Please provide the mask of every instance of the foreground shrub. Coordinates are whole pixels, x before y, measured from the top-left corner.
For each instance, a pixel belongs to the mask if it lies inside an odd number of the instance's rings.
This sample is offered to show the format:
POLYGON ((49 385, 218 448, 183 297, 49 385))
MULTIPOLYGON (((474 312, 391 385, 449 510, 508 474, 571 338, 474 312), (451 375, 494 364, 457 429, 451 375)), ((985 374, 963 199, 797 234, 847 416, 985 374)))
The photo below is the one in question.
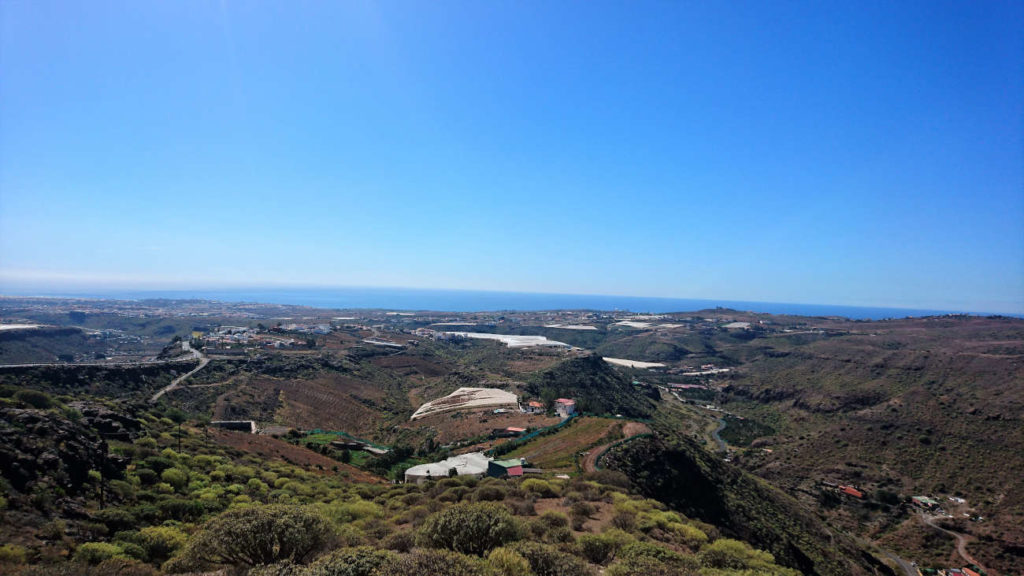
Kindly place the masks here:
POLYGON ((555 497, 557 493, 552 485, 547 481, 535 478, 531 478, 523 481, 520 486, 523 490, 542 498, 555 497))
POLYGON ((777 566, 774 562, 774 558, 770 553, 754 549, 744 542, 723 538, 704 547, 698 555, 701 564, 708 568, 716 569, 749 570, 755 573, 769 575, 799 575, 797 571, 777 566))
POLYGON ((601 534, 583 534, 578 540, 578 545, 583 556, 589 561, 596 564, 604 564, 614 559, 618 551, 624 546, 633 540, 631 536, 620 530, 613 529, 601 534))
POLYGON ((527 560, 533 573, 537 576, 592 576, 593 572, 587 564, 576 557, 560 551, 553 546, 531 542, 523 541, 510 544, 509 549, 517 553, 527 560))
POLYGON ((45 409, 50 408, 54 405, 54 401, 49 395, 44 392, 30 389, 20 389, 12 395, 14 399, 36 409, 45 409))
POLYGON ((246 576, 304 576, 303 568, 289 561, 283 562, 264 566, 258 566, 247 572, 246 576))
POLYGON ((77 548, 74 558, 78 561, 93 565, 95 565, 112 558, 124 556, 124 551, 121 547, 114 544, 103 542, 92 542, 83 544, 77 548))
POLYGON ((184 547, 188 539, 186 534, 177 528, 166 526, 143 527, 139 532, 138 544, 144 549, 147 559, 152 562, 162 563, 172 556, 175 552, 184 547))
POLYGON ((368 547, 338 549, 318 559, 301 572, 301 576, 376 576, 385 565, 396 562, 399 558, 393 553, 368 547))
POLYGON ((530 565, 526 559, 516 552, 510 549, 502 547, 494 549, 488 556, 488 562, 493 570, 497 572, 498 576, 523 576, 531 573, 530 565))
POLYGON ((403 557, 382 567, 378 576, 491 576, 491 572, 483 562, 461 554, 445 550, 422 550, 403 557))
POLYGON ((415 546, 415 534, 411 531, 395 532, 389 535, 381 541, 381 546, 386 549, 398 552, 408 552, 415 546))
POLYGON ((686 568, 664 563, 652 557, 642 556, 623 560, 614 564, 605 571, 605 576, 697 576, 701 573, 695 568, 686 568))
POLYGON ((477 504, 459 504, 428 517, 420 533, 422 545, 438 548, 444 548, 462 553, 480 556, 495 548, 521 538, 522 530, 518 523, 505 507, 499 505, 475 503, 477 504))
POLYGON ((230 510, 209 521, 188 545, 180 561, 164 569, 185 570, 206 564, 221 564, 254 566, 274 564, 285 561, 303 563, 327 543, 331 535, 330 523, 316 511, 304 507, 281 505, 266 506, 252 506, 230 510))

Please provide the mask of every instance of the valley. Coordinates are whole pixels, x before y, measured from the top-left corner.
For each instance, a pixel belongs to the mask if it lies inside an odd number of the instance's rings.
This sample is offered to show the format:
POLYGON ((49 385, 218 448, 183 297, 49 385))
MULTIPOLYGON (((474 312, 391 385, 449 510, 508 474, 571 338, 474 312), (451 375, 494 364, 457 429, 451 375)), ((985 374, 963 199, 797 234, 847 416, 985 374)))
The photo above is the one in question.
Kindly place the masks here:
MULTIPOLYGON (((4 323, 40 326, 3 330, 5 335, 31 331, 32 336, 0 340, 0 385, 7 429, 33 410, 21 391, 39 391, 59 407, 81 400, 142 423, 128 438, 150 438, 177 453, 175 440, 225 457, 294 468, 297 476, 360 486, 400 481, 408 468, 467 453, 522 462, 524 480, 506 479, 507 483, 592 481, 624 473, 631 489, 723 534, 769 551, 780 564, 803 573, 903 573, 903 559, 924 571, 968 567, 992 574, 1014 574, 1024 567, 1024 320, 1000 317, 942 316, 874 321, 770 315, 723 309, 656 315, 585 311, 446 313, 345 310, 174 301, 124 303, 4 298, 0 303, 4 323), (89 331, 107 326, 153 342, 126 360, 90 357, 89 331), (220 422, 253 421, 257 434, 226 430, 220 422), (931 497, 940 504, 923 506, 915 496, 931 497)), ((32 504, 30 495, 50 473, 38 470, 20 485, 7 476, 6 536, 35 558, 54 545, 39 532, 51 515, 67 516, 74 526, 96 515, 90 495, 65 491, 66 506, 85 507, 79 517, 32 504)), ((316 500, 315 493, 295 485, 288 496, 260 501, 316 500)), ((63 536, 66 555, 86 540, 76 531, 63 536)), ((130 445, 111 435, 109 449, 134 458, 130 445)), ((197 531, 206 513, 198 513, 185 530, 197 531)))

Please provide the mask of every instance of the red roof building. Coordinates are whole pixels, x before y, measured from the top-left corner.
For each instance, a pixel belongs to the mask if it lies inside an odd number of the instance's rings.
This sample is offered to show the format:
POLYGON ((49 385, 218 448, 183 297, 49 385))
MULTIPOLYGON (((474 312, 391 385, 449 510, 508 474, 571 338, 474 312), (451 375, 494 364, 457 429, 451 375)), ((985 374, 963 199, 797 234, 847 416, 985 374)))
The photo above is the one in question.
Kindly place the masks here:
POLYGON ((843 493, 859 499, 863 499, 864 493, 852 487, 848 486, 840 486, 840 491, 843 493))
POLYGON ((555 400, 555 410, 561 417, 566 418, 576 414, 576 404, 573 399, 559 398, 555 400))

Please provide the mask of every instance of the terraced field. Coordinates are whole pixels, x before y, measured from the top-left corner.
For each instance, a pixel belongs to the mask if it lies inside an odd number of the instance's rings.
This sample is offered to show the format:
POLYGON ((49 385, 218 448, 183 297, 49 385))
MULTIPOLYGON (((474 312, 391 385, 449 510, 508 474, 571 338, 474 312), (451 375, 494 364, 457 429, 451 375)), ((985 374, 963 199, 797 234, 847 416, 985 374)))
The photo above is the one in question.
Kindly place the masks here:
POLYGON ((506 458, 525 458, 535 466, 548 471, 571 471, 575 469, 575 455, 595 446, 621 438, 624 421, 616 419, 592 417, 581 417, 555 434, 538 438, 504 456, 506 458))

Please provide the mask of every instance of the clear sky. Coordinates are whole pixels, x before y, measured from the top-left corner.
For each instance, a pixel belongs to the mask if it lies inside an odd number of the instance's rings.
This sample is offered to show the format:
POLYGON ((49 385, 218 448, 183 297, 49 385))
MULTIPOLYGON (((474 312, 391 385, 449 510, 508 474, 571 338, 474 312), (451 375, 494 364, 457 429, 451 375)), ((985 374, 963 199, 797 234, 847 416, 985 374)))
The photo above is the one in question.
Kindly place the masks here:
POLYGON ((0 291, 96 286, 172 288, 253 285, 351 285, 453 288, 820 303, 1024 313, 1024 2, 524 2, 59 2, 3 0, 0 8, 0 291))

